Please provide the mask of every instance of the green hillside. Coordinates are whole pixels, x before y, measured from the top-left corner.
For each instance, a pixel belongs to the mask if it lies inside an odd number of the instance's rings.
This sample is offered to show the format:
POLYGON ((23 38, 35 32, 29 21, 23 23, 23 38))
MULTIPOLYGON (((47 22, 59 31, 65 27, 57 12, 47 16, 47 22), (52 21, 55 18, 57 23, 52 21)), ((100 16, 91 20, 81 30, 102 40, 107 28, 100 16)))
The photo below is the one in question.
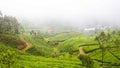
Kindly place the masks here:
POLYGON ((59 57, 59 59, 55 58, 57 59, 53 58, 47 58, 39 56, 36 56, 30 55, 27 53, 25 53, 15 49, 16 48, 11 48, 11 47, 4 45, 6 44, 0 43, 0 48, 1 46, 0 51, 1 52, 0 55, 1 56, 0 59, 1 63, 0 64, 0 68, 10 68, 8 67, 15 68, 34 68, 32 67, 37 68, 42 68, 40 67, 45 68, 60 68, 60 67, 64 68, 68 68, 70 65, 70 68, 82 67, 79 65, 81 65, 80 61, 76 59, 67 60, 63 59, 65 60, 61 60, 59 57), (74 62, 71 62, 72 61, 74 62))
POLYGON ((105 48, 104 55, 104 61, 102 61, 102 50, 100 47, 99 43, 96 41, 95 40, 95 36, 88 36, 81 34, 78 35, 74 37, 67 39, 63 42, 56 46, 50 45, 45 39, 44 41, 44 37, 40 36, 28 35, 22 35, 26 41, 26 42, 31 44, 32 46, 28 50, 24 51, 18 50, 17 47, 18 44, 23 42, 19 37, 19 35, 13 35, 15 36, 8 34, 1 34, 0 37, 1 57, 0 56, 1 64, 1 68, 5 68, 9 66, 13 68, 22 68, 20 67, 27 68, 47 68, 82 68, 86 68, 86 67, 82 65, 82 61, 77 57, 78 54, 75 55, 75 53, 79 52, 79 48, 81 45, 84 49, 84 50, 90 57, 94 62, 94 67, 97 68, 101 67, 102 62, 104 62, 104 67, 112 67, 114 68, 119 67, 120 61, 119 63, 120 58, 119 49, 120 49, 119 44, 119 35, 115 34, 116 35, 111 35, 111 39, 109 39, 106 43, 105 41, 104 48, 105 48), (117 40, 115 39, 116 37, 117 39, 117 40), (10 64, 7 63, 11 62, 10 63, 10 64), (107 46, 110 45, 112 46, 107 46), (6 61, 1 61, 4 60, 6 61), (8 64, 3 64, 6 63, 8 64), (107 43, 108 42, 110 43, 107 43), (119 45, 116 45, 117 44, 119 45), (55 55, 57 56, 54 56, 55 55), (7 58, 4 58, 5 57, 7 58))
POLYGON ((25 38, 27 41, 28 42, 32 44, 32 47, 28 50, 26 51, 29 53, 35 55, 44 56, 48 57, 49 55, 49 58, 52 54, 53 50, 51 47, 52 46, 48 44, 47 41, 45 41, 43 37, 39 36, 39 37, 27 35, 26 34, 25 38))
MULTIPOLYGON (((68 52, 72 53, 73 52, 79 49, 79 46, 85 44, 98 44, 96 43, 98 42, 94 41, 94 37, 91 36, 91 37, 81 34, 78 35, 78 36, 71 38, 59 44, 58 49, 63 52, 65 51, 68 52)), ((88 49, 92 49, 92 47, 89 48, 85 48, 88 49)), ((94 49, 95 47, 96 46, 93 47, 94 49)))
POLYGON ((120 31, 118 30, 104 30, 100 32, 93 35, 83 34, 84 33, 68 32, 62 32, 55 35, 50 36, 50 35, 46 33, 46 36, 40 35, 42 34, 38 32, 38 33, 33 30, 31 32, 25 31, 23 30, 21 25, 18 23, 16 18, 9 16, 2 16, 4 17, 0 17, 0 68, 119 68, 120 66, 120 31))
POLYGON ((49 37, 48 40, 53 41, 62 40, 66 40, 79 35, 79 33, 71 32, 67 33, 64 33, 58 34, 52 37, 49 37))

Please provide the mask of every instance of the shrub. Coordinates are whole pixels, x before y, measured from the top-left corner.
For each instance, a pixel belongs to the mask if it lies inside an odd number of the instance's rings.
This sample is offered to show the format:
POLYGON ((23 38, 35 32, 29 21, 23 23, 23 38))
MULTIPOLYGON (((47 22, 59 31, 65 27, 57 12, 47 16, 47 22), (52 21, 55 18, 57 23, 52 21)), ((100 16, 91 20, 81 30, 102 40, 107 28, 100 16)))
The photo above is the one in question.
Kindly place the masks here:
POLYGON ((0 43, 0 68, 11 68, 11 66, 15 63, 17 59, 16 60, 17 56, 17 55, 13 49, 9 47, 7 47, 2 44, 2 46, 0 43))

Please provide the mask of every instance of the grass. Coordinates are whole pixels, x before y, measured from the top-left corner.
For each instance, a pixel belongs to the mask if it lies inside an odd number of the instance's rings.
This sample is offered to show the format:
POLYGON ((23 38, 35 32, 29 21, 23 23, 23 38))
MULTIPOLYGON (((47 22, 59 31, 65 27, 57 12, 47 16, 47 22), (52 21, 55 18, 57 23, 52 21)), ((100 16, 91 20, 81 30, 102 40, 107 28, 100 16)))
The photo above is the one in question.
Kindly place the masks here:
POLYGON ((22 55, 20 58, 19 62, 15 65, 13 66, 18 66, 18 68, 24 67, 27 68, 34 68, 32 67, 37 68, 69 68, 67 67, 72 68, 82 68, 81 63, 79 60, 72 60, 72 63, 71 60, 61 60, 53 58, 48 58, 37 56, 30 56, 22 55))
POLYGON ((32 48, 30 48, 30 49, 25 52, 27 52, 34 55, 44 56, 48 57, 52 55, 53 50, 54 49, 50 47, 52 46, 48 44, 44 39, 45 38, 38 36, 40 37, 34 36, 32 36, 26 35, 25 38, 27 41, 28 42, 32 44, 32 48))
POLYGON ((52 41, 61 40, 65 40, 75 37, 79 35, 78 33, 61 33, 63 34, 59 34, 52 37, 49 37, 48 40, 52 41))
MULTIPOLYGON (((94 41, 94 37, 90 37, 80 34, 82 35, 79 35, 75 37, 69 39, 64 42, 59 44, 58 47, 59 50, 60 48, 60 51, 75 51, 79 49, 79 46, 87 43, 87 44, 91 43, 89 44, 96 44, 98 43, 94 41)), ((97 47, 97 46, 96 45, 96 47, 97 47)), ((87 47, 86 48, 87 50, 87 47)), ((94 47, 93 46, 93 48, 94 48, 94 47)))
MULTIPOLYGON (((46 40, 44 40, 44 38, 40 36, 39 37, 37 36, 24 35, 26 41, 32 44, 32 48, 31 48, 25 52, 20 51, 15 49, 15 47, 16 41, 19 43, 19 37, 18 39, 16 34, 16 36, 6 35, 0 35, 0 41, 3 43, 0 43, 0 45, 2 45, 6 47, 6 49, 8 45, 12 50, 14 50, 17 55, 18 55, 17 60, 17 61, 13 66, 12 64, 12 68, 87 68, 83 66, 82 67, 82 63, 74 54, 75 52, 73 51, 78 51, 79 47, 79 46, 83 46, 83 47, 85 51, 90 57, 90 58, 94 60, 94 67, 97 68, 103 68, 103 67, 99 65, 102 63, 102 52, 97 42, 97 41, 93 40, 95 39, 95 36, 88 36, 81 34, 73 34, 73 36, 72 37, 72 33, 70 34, 61 34, 54 37, 50 37, 49 40, 61 40, 65 39, 65 41, 60 43, 60 44, 56 46, 51 46, 53 45, 48 44, 46 40), (52 57, 54 53, 57 53, 59 55, 56 57, 52 57), (11 39, 11 38, 15 40, 16 40, 17 41, 9 40, 11 39), (97 44, 95 45, 87 45, 89 44, 97 44), (8 40, 8 43, 5 41, 8 40), (10 42, 12 41, 12 43, 10 42)), ((105 53, 104 58, 104 62, 106 62, 105 66, 108 68, 116 68, 120 67, 116 65, 120 65, 120 54, 119 47, 115 48, 110 48, 108 46, 110 43, 111 46, 112 47, 116 46, 115 43, 120 43, 118 42, 113 42, 111 43, 112 40, 116 40, 114 39, 120 37, 118 36, 113 36, 112 39, 110 39, 109 43, 106 44, 105 45, 106 50, 103 52, 105 53)), ((120 45, 116 45, 118 46, 120 45)))

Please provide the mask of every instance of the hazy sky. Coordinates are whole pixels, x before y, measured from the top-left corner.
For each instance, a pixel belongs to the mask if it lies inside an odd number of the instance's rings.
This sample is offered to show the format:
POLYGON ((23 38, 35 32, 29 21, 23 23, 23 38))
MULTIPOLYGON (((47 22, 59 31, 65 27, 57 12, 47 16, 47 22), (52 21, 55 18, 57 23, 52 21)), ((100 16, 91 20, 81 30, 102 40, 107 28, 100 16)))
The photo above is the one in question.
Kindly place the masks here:
POLYGON ((120 21, 120 0, 0 0, 0 10, 5 14, 14 16, 19 17, 27 18, 31 20, 34 20, 57 19, 74 22, 94 22, 92 21, 97 22, 115 22, 119 23, 120 21))

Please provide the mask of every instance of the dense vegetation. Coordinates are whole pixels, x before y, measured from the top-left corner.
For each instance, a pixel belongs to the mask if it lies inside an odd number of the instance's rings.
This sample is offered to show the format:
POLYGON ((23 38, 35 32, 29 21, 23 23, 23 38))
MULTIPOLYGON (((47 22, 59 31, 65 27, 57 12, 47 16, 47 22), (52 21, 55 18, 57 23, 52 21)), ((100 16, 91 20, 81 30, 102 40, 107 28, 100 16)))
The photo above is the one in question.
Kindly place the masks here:
POLYGON ((100 32, 93 35, 88 35, 80 33, 72 32, 67 32, 50 35, 46 33, 46 35, 40 35, 43 33, 38 34, 34 33, 35 34, 30 34, 30 32, 28 32, 24 33, 21 29, 22 28, 15 17, 7 16, 0 16, 0 68, 87 68, 119 68, 120 66, 120 31, 118 30, 104 30, 100 32))
POLYGON ((14 34, 16 34, 20 33, 20 29, 22 28, 15 17, 4 15, 5 16, 0 16, 0 33, 14 34))

